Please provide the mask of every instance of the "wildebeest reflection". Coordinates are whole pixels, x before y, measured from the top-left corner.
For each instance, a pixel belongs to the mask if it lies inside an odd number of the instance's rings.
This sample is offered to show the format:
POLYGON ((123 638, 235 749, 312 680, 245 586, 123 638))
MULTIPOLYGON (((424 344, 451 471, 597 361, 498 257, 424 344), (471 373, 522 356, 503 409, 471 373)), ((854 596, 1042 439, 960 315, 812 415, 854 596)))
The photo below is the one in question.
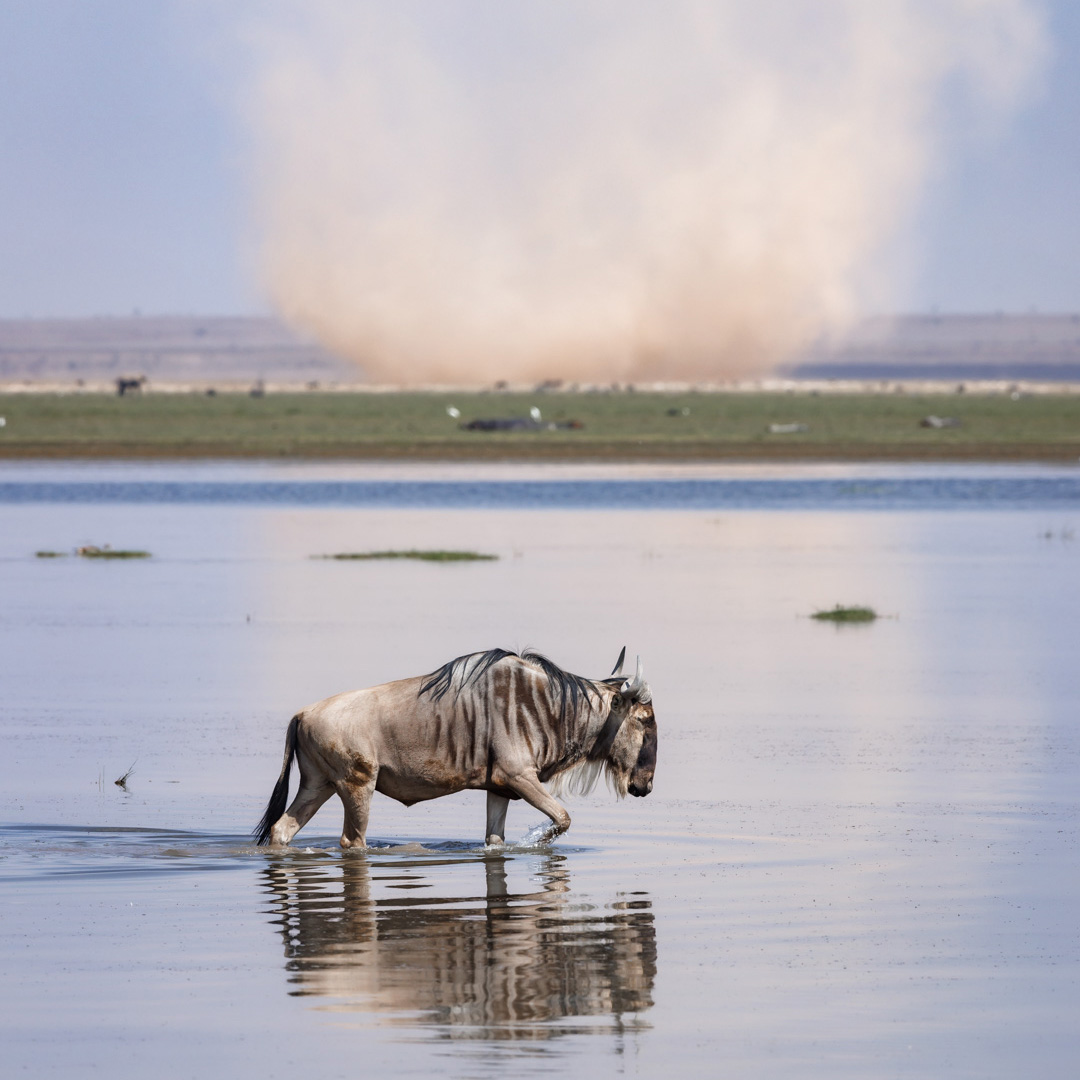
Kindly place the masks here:
POLYGON ((572 895, 564 857, 553 854, 542 859, 538 890, 512 893, 507 884, 507 857, 493 855, 467 864, 477 876, 480 895, 434 897, 421 889, 437 886, 448 861, 374 860, 359 855, 331 861, 282 856, 271 858, 264 875, 285 947, 292 994, 332 997, 326 1008, 383 1013, 382 1022, 441 1024, 446 1038, 541 1039, 571 1032, 623 1030, 648 1027, 640 1015, 651 1007, 656 964, 654 920, 647 897, 640 893, 621 894, 605 905, 591 905, 572 895), (609 1018, 609 1023, 570 1024, 554 1022, 576 1017, 609 1018))

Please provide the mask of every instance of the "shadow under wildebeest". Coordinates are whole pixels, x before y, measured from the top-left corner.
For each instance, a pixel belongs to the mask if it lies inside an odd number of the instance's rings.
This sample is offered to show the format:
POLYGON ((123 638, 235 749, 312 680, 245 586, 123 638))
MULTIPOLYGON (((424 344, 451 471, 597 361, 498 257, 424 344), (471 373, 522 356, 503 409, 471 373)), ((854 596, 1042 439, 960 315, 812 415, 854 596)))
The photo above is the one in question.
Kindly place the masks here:
POLYGON ((507 880, 508 857, 496 854, 475 860, 478 895, 434 896, 426 890, 439 885, 437 868, 447 860, 378 859, 360 854, 330 861, 284 855, 271 857, 263 874, 274 917, 283 938, 291 994, 328 998, 325 1009, 383 1014, 379 1022, 434 1026, 443 1037, 493 1040, 542 1039, 573 1033, 618 1033, 649 1028, 641 1015, 650 1008, 658 954, 650 900, 642 893, 620 894, 609 903, 593 906, 572 895, 566 857, 553 852, 542 859, 536 891, 510 892, 507 880), (568 1018, 592 1018, 588 1023, 566 1024, 568 1018))

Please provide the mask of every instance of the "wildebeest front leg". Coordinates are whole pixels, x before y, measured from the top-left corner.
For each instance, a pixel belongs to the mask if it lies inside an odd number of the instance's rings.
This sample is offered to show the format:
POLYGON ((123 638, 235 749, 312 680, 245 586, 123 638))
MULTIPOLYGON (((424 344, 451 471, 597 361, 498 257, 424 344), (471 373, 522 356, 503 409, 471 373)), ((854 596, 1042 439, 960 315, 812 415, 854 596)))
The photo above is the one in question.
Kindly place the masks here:
POLYGON ((373 774, 368 780, 360 782, 355 781, 342 783, 338 791, 344 807, 344 823, 340 844, 343 849, 355 847, 366 848, 366 830, 368 825, 370 804, 375 788, 375 778, 373 774))
POLYGON ((520 795, 524 800, 549 817, 553 824, 542 836, 542 842, 549 842, 569 829, 571 822, 570 816, 563 806, 552 797, 540 781, 536 773, 519 775, 510 780, 508 786, 520 795))
POLYGON ((486 844, 493 845, 505 843, 505 823, 509 799, 488 790, 487 794, 486 833, 486 844))

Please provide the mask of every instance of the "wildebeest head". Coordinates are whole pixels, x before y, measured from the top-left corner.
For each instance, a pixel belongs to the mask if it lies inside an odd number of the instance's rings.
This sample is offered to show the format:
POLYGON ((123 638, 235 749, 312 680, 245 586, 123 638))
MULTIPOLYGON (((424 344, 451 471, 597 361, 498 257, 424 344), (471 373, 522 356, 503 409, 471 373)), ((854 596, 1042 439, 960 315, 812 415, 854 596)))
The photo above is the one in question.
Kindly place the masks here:
POLYGON ((643 668, 639 656, 635 675, 625 680, 612 697, 610 716, 611 722, 619 724, 607 754, 608 774, 619 794, 643 797, 651 792, 656 761, 657 743, 657 730, 650 687, 644 678, 643 668))

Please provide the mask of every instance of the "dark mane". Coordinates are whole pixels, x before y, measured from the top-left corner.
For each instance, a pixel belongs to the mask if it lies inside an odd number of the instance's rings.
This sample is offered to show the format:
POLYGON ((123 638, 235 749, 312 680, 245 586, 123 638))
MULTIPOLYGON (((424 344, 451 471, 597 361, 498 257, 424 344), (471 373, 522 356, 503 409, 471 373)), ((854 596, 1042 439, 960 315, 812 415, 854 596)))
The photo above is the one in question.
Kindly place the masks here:
POLYGON ((523 654, 521 659, 539 666, 548 679, 549 687, 557 694, 560 720, 565 720, 569 708, 569 712, 576 713, 581 704, 591 709, 597 692, 593 682, 583 677, 565 671, 541 654, 530 651, 523 654))
POLYGON ((497 648, 486 651, 459 656, 428 675, 418 691, 418 697, 429 693, 433 701, 441 700, 452 687, 456 676, 462 676, 458 689, 458 693, 485 673, 490 667, 504 658, 518 656, 514 652, 497 648), (464 674, 469 662, 475 660, 476 664, 468 675, 464 674))
POLYGON ((568 713, 573 714, 583 705, 591 709, 596 692, 596 686, 593 681, 566 671, 541 654, 529 650, 520 655, 512 651, 495 648, 484 652, 463 655, 449 662, 425 677, 417 696, 429 694, 434 702, 442 699, 453 687, 458 679, 457 694, 461 693, 469 684, 477 681, 495 664, 507 657, 513 657, 538 666, 547 678, 549 687, 557 701, 560 721, 565 721, 568 713))

